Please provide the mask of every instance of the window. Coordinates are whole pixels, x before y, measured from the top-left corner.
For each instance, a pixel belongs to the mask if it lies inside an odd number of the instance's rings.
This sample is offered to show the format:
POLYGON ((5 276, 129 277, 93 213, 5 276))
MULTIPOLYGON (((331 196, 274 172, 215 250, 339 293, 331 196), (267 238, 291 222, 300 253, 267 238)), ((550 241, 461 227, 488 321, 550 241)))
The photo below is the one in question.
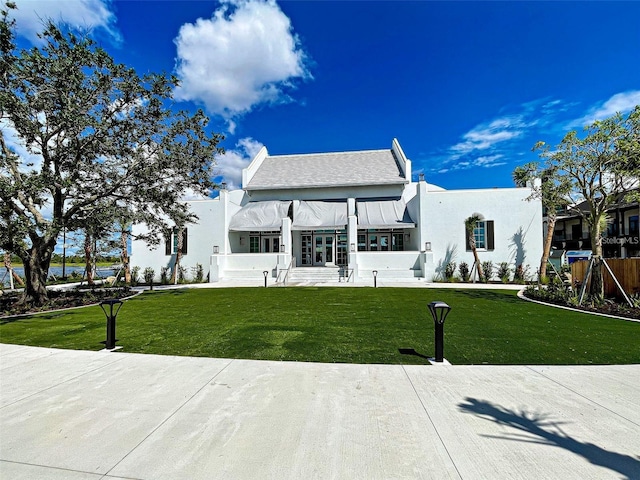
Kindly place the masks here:
MULTIPOLYGON (((478 221, 474 229, 474 239, 476 243, 476 248, 478 249, 495 250, 494 239, 494 221, 478 221)), ((465 231, 465 236, 466 250, 471 250, 468 238, 465 231)))
POLYGON ((392 250, 395 251, 403 251, 404 249, 404 233, 393 233, 392 236, 392 250))
POLYGON ((639 215, 629 216, 629 234, 632 235, 637 235, 639 232, 639 215))
POLYGON ((375 229, 365 230, 364 229, 359 231, 357 238, 357 247, 358 251, 404 251, 404 239, 405 233, 391 230, 379 230, 375 229))
POLYGON ((478 221, 475 226, 473 233, 476 245, 476 248, 481 249, 486 249, 486 241, 485 243, 486 235, 486 221, 478 221))
MULTIPOLYGON (((169 237, 165 239, 165 254, 170 255, 178 253, 178 246, 179 230, 176 228, 174 228, 171 233, 169 237)), ((187 254, 187 237, 188 239, 187 231, 187 227, 182 230, 182 254, 185 255, 187 254)))
POLYGON ((357 236, 358 244, 358 251, 366 251, 367 249, 366 234, 362 233, 363 234, 359 233, 357 236))
POLYGON ((250 238, 250 242, 249 249, 250 253, 259 253, 260 251, 260 240, 259 236, 251 236, 250 238))
POLYGON ((250 232, 249 243, 249 253, 276 253, 280 251, 280 237, 277 232, 250 232))

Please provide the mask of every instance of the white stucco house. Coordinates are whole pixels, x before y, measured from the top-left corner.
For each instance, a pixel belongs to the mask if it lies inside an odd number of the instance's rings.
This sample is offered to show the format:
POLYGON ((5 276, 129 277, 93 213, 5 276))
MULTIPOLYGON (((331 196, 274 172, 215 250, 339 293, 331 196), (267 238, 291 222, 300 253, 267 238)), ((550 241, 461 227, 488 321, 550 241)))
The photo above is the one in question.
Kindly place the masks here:
MULTIPOLYGON (((412 181, 411 163, 395 138, 390 149, 346 152, 271 156, 264 146, 243 172, 242 189, 230 191, 223 189, 215 199, 188 202, 190 207, 200 220, 186 228, 182 264, 188 268, 200 263, 209 282, 238 279, 261 281, 265 271, 270 283, 293 284, 306 281, 332 281, 371 282, 375 270, 379 280, 429 281, 438 280, 449 261, 473 263, 473 256, 467 245, 464 220, 476 212, 482 217, 474 233, 481 261, 508 262, 512 265, 538 265, 542 250, 542 208, 539 201, 526 201, 531 193, 529 188, 447 190, 425 182, 422 175, 417 182, 412 181)), ((177 240, 173 238, 154 250, 142 241, 132 241, 132 264, 141 268, 152 267, 158 273, 162 267, 173 267, 177 240)), ((145 225, 135 225, 133 234, 144 232, 145 225)))

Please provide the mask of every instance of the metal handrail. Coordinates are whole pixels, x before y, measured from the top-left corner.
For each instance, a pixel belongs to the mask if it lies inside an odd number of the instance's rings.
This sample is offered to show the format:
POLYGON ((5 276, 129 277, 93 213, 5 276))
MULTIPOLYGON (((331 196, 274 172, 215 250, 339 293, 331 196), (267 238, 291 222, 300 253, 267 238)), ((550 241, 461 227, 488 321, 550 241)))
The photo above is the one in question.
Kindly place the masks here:
POLYGON ((276 283, 281 283, 285 286, 286 286, 289 274, 294 262, 295 258, 294 256, 289 263, 289 264, 286 269, 280 270, 278 277, 276 280, 276 283), (284 277, 281 282, 280 280, 280 276, 281 276, 284 271, 284 277))
POLYGON ((339 278, 339 283, 342 282, 342 278, 346 278, 345 282, 348 283, 351 281, 354 271, 354 269, 349 269, 348 267, 342 266, 340 267, 339 278))

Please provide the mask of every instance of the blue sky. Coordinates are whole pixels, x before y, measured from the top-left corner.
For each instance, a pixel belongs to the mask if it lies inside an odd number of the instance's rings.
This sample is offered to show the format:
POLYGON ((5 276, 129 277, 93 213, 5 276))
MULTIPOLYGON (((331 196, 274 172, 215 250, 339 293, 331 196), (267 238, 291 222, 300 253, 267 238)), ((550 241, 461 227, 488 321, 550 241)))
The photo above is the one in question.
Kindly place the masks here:
POLYGON ((141 74, 149 71, 175 73, 182 81, 176 106, 185 109, 203 108, 212 118, 212 129, 226 133, 226 155, 219 159, 217 170, 233 188, 240 185, 240 171, 263 144, 271 154, 305 153, 389 148, 395 136, 412 162, 415 176, 422 171, 428 181, 448 189, 512 187, 511 173, 516 166, 538 158, 530 149, 539 139, 555 145, 566 132, 619 111, 625 113, 640 103, 640 2, 500 2, 266 1, 78 0, 18 0, 17 26, 22 45, 32 41, 44 17, 65 21, 72 28, 86 29, 118 61, 136 68, 141 74))

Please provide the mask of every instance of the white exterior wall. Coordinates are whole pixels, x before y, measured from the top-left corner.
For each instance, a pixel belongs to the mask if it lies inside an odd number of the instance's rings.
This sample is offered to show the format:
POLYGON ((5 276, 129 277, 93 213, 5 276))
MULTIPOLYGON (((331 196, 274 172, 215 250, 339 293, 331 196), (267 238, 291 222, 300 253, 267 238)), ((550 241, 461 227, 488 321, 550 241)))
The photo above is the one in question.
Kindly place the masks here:
POLYGON ((475 213, 479 213, 487 220, 494 220, 495 250, 478 249, 479 261, 491 261, 495 265, 501 262, 509 262, 512 267, 518 264, 530 266, 529 274, 533 275, 542 253, 543 244, 542 223, 542 209, 540 201, 526 201, 531 192, 529 188, 514 188, 507 189, 457 190, 449 191, 427 192, 425 204, 426 208, 421 220, 425 233, 424 242, 431 242, 433 257, 431 264, 426 266, 425 279, 431 281, 441 273, 448 261, 465 262, 471 267, 474 261, 472 252, 466 250, 464 220, 475 213))
MULTIPOLYGON (((182 256, 181 265, 187 269, 187 276, 191 278, 191 268, 201 263, 206 278, 209 273, 210 256, 213 252, 213 246, 217 245, 222 253, 230 237, 226 234, 228 227, 229 218, 240 209, 239 205, 244 193, 240 191, 222 192, 218 198, 209 200, 199 200, 187 202, 190 209, 199 219, 197 223, 187 225, 187 254, 182 256), (228 214, 225 219, 225 208, 228 214)), ((157 247, 152 247, 142 241, 132 241, 131 267, 138 266, 141 272, 149 266, 155 270, 156 280, 159 280, 162 267, 172 268, 175 261, 175 255, 165 255, 165 243, 163 238, 157 247)), ((148 228, 143 224, 133 225, 132 231, 134 235, 146 232, 148 228)))
MULTIPOLYGON (((530 265, 529 274, 533 275, 541 255, 543 239, 542 208, 539 201, 525 201, 531 192, 528 188, 438 191, 422 181, 401 186, 309 189, 305 191, 286 190, 266 192, 252 192, 251 198, 243 190, 222 191, 217 199, 189 202, 190 208, 200 218, 197 224, 188 225, 188 252, 181 261, 188 271, 198 263, 203 266, 205 277, 210 274, 211 282, 223 277, 243 276, 259 278, 264 270, 272 271, 271 277, 277 275, 277 269, 288 264, 288 256, 271 254, 249 254, 249 232, 228 232, 228 224, 234 214, 249 201, 295 198, 304 199, 326 199, 351 198, 402 196, 412 218, 418 224, 412 229, 405 229, 405 252, 349 252, 349 265, 360 279, 370 278, 372 270, 378 270, 380 277, 404 279, 420 276, 430 282, 439 276, 448 261, 465 262, 471 267, 473 263, 473 254, 465 249, 464 220, 476 212, 486 219, 494 221, 495 250, 479 249, 480 261, 509 262, 513 268, 517 264, 530 265), (431 251, 425 251, 425 242, 431 242, 431 251), (213 246, 218 246, 219 254, 213 255, 213 246)), ((143 242, 133 241, 131 266, 153 267, 158 279, 161 266, 172 267, 176 255, 166 256, 163 242, 153 250, 143 242)), ((294 230, 291 234, 296 265, 300 265, 300 232, 294 230)), ((133 233, 144 231, 144 226, 136 225, 133 233)), ((349 244, 355 243, 355 238, 349 238, 349 244)), ((289 256, 292 251, 286 247, 289 256)))

